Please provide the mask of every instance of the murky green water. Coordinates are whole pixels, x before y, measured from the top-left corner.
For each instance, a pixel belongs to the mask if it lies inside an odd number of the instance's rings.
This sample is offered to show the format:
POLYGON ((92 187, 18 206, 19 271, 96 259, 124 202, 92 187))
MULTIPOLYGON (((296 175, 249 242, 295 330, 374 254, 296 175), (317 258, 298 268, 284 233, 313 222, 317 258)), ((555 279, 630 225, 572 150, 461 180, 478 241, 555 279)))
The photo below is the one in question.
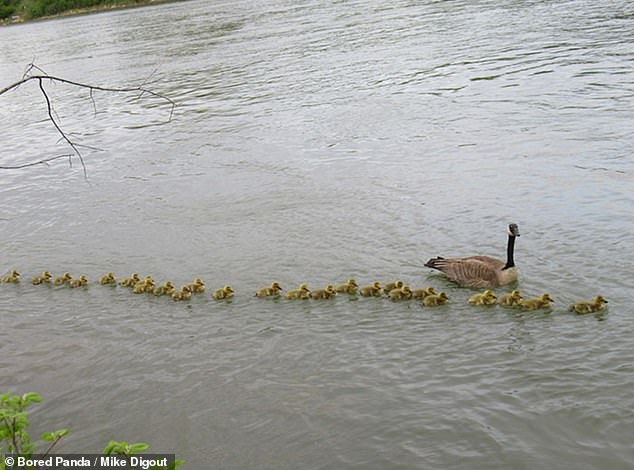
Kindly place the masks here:
MULTIPOLYGON (((45 400, 31 419, 37 432, 68 426, 73 431, 61 451, 98 451, 111 439, 150 442, 155 450, 174 451, 192 468, 304 468, 625 469, 634 466, 633 232, 634 10, 629 1, 493 2, 226 2, 196 1, 0 28, 0 87, 17 80, 32 59, 50 74, 99 85, 125 86, 143 83, 178 102, 170 124, 168 107, 156 100, 95 93, 96 115, 88 93, 57 84, 48 86, 61 125, 79 142, 102 150, 83 149, 89 181, 84 181, 81 165, 61 160, 26 170, 0 172, 1 272, 16 267, 24 274, 21 285, 0 285, 0 389, 41 392, 45 400), (522 292, 532 296, 548 291, 557 301, 549 313, 473 308, 465 301, 472 292, 449 285, 422 265, 428 257, 477 254, 504 255, 507 222, 518 222, 522 235, 515 248, 522 292), (254 299, 253 291, 277 279, 286 288, 305 282, 316 288, 351 277, 364 284, 401 278, 416 288, 431 285, 449 292, 450 305, 436 309, 378 299, 291 302, 254 299), (121 288, 54 289, 30 285, 29 278, 46 269, 96 278, 108 270, 124 277, 134 271, 181 284, 202 276, 210 289, 229 283, 237 290, 234 302, 217 304, 206 295, 187 304, 133 295, 121 288), (568 303, 600 293, 610 300, 608 313, 601 317, 566 314, 568 303)), ((0 165, 12 165, 69 152, 46 121, 44 100, 33 83, 0 98, 0 165)))

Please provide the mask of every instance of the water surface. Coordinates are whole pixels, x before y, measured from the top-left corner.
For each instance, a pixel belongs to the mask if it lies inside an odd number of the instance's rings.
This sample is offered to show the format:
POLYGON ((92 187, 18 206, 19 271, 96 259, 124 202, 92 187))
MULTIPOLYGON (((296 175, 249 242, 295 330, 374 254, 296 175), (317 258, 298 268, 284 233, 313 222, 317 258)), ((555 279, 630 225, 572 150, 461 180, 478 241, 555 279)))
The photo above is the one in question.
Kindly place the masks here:
MULTIPOLYGON (((44 395, 32 421, 37 433, 66 426, 72 430, 63 451, 100 451, 109 439, 150 442, 154 450, 174 451, 192 468, 483 468, 632 468, 634 349, 631 297, 633 234, 634 10, 628 1, 436 2, 214 2, 199 0, 0 28, 0 85, 16 82, 32 60, 50 74, 92 84, 119 87, 144 84, 178 103, 171 122, 167 104, 147 96, 95 94, 47 83, 60 123, 83 147, 88 180, 77 161, 60 160, 26 170, 0 172, 1 272, 15 267, 24 274, 21 285, 0 285, 0 388, 44 395), (556 301, 551 311, 532 313, 470 307, 465 301, 472 292, 452 286, 422 266, 428 257, 477 254, 504 256, 506 223, 518 222, 522 235, 515 246, 521 289, 527 296, 549 291, 556 301), (402 279, 414 287, 432 286, 449 292, 450 305, 437 309, 376 299, 294 302, 258 300, 252 292, 276 279, 286 288, 305 282, 316 288, 351 277, 362 283, 402 279), (75 290, 31 286, 28 279, 43 271, 85 273, 92 281, 108 270, 122 276, 137 272, 181 284, 202 276, 210 290, 230 283, 237 292, 233 303, 215 303, 206 295, 185 304, 94 285, 75 290), (610 301, 607 315, 574 316, 566 313, 568 303, 600 293, 610 301)), ((46 119, 45 104, 34 82, 0 98, 1 165, 15 165, 69 152, 46 119)))

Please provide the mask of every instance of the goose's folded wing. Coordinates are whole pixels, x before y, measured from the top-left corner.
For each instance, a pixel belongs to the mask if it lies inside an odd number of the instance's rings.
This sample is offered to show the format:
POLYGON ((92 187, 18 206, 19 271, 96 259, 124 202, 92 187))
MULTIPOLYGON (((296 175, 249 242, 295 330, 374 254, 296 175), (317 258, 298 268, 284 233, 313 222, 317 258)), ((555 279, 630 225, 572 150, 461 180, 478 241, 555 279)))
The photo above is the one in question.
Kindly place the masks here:
MULTIPOLYGON (((490 263, 478 258, 487 258, 489 257, 470 257, 468 258, 458 258, 448 259, 438 258, 430 260, 426 263, 426 266, 436 269, 444 273, 450 279, 464 286, 480 288, 495 286, 498 284, 496 270, 490 263)), ((496 261, 494 258, 489 258, 496 261)))

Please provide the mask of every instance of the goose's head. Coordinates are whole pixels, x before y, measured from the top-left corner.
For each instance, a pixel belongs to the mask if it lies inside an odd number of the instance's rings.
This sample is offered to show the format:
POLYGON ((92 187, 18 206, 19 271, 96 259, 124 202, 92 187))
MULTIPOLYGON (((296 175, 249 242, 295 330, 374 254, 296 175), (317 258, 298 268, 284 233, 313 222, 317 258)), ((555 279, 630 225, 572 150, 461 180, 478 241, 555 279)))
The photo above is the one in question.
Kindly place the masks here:
POLYGON ((355 279, 349 279, 347 282, 348 286, 353 287, 358 287, 358 285, 355 279))
POLYGON ((508 227, 508 235, 514 237, 519 237, 520 235, 518 225, 514 223, 510 223, 508 227))
POLYGON ((233 287, 226 285, 228 286, 224 286, 223 290, 227 293, 232 293, 234 292, 232 288, 233 287))
POLYGON ((540 298, 541 298, 542 302, 543 301, 553 302, 553 300, 550 296, 549 294, 545 293, 546 294, 542 294, 540 298))
POLYGON ((403 292, 405 294, 411 294, 412 292, 409 286, 403 285, 405 286, 401 287, 401 292, 403 292))
POLYGON ((303 283, 299 285, 299 290, 307 292, 311 292, 310 291, 308 287, 307 284, 303 283))
POLYGON ((281 286, 278 282, 274 282, 271 284, 271 288, 275 290, 283 290, 281 286))
POLYGON ((326 292, 330 294, 336 293, 333 285, 327 285, 327 287, 325 289, 326 292))
POLYGON ((513 290, 511 293, 511 298, 515 300, 520 300, 523 298, 518 290, 513 290))
POLYGON ((379 289, 380 287, 380 282, 378 281, 374 281, 372 285, 375 289, 379 289))
POLYGON ((448 300, 449 299, 447 294, 444 292, 440 292, 438 295, 439 298, 444 300, 448 300))

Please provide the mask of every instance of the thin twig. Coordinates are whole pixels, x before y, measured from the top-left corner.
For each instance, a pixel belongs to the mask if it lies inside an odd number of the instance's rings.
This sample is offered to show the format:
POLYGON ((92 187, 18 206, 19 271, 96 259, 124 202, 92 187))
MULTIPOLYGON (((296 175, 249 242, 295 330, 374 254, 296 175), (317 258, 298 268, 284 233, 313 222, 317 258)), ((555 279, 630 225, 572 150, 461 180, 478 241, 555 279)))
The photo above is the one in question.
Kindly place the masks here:
POLYGON ((51 157, 34 162, 32 162, 20 165, 12 166, 0 166, 0 169, 6 169, 10 170, 17 169, 21 169, 42 164, 46 164, 50 161, 56 160, 62 158, 70 158, 74 155, 70 154, 65 154, 51 157))

